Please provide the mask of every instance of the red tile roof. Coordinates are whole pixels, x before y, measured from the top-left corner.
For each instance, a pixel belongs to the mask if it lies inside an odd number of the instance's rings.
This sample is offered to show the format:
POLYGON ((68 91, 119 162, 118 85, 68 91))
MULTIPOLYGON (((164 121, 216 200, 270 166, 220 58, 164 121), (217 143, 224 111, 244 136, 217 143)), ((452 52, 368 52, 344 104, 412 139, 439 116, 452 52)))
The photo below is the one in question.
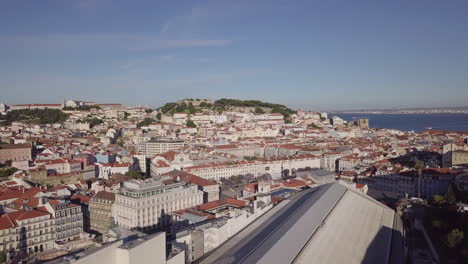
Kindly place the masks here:
POLYGON ((282 181, 282 185, 286 188, 299 188, 307 186, 307 183, 301 180, 293 179, 290 179, 282 181))
POLYGON ((204 210, 211 210, 216 208, 228 206, 237 207, 244 207, 248 204, 246 203, 248 202, 230 198, 225 198, 223 199, 210 202, 198 206, 196 207, 200 210, 206 211, 204 210))
POLYGON ((366 184, 362 184, 356 183, 356 188, 359 189, 363 188, 367 185, 366 184))
POLYGON ((251 183, 244 186, 244 190, 245 190, 251 193, 254 193, 257 188, 258 190, 258 182, 253 182, 255 183, 251 183))
POLYGON ((160 168, 165 167, 170 167, 170 165, 162 160, 158 160, 156 163, 157 167, 162 167, 160 168))
POLYGON ((32 210, 28 211, 17 211, 9 213, 8 214, 11 219, 17 223, 17 221, 20 221, 33 218, 49 215, 50 217, 50 214, 49 213, 37 210, 32 210))
POLYGON ((26 143, 24 144, 1 144, 0 146, 0 150, 13 149, 30 148, 32 147, 28 144, 26 143))
POLYGON ((157 157, 162 157, 168 161, 173 161, 175 159, 175 155, 178 154, 174 151, 170 151, 162 154, 157 154, 152 158, 157 157))
POLYGON ((271 202, 275 204, 280 202, 282 199, 279 197, 272 197, 271 200, 271 202))
POLYGON ((13 199, 17 199, 23 195, 23 191, 17 190, 6 189, 6 190, 1 193, 0 196, 0 201, 3 201, 13 199))
POLYGON ((91 197, 84 195, 73 195, 70 200, 74 202, 85 203, 85 204, 89 203, 89 202, 91 198, 91 197))
POLYGON ((115 199, 115 193, 105 191, 101 191, 97 193, 93 198, 93 199, 96 198, 108 200, 114 201, 115 199))
POLYGON ((0 230, 3 230, 15 227, 15 225, 13 221, 10 218, 8 214, 4 214, 0 216, 0 230))
POLYGON ((171 176, 174 181, 178 179, 178 176, 180 180, 190 184, 194 184, 198 186, 207 186, 216 185, 216 183, 206 179, 197 176, 183 171, 179 171, 175 170, 164 174, 161 175, 164 176, 171 176))
POLYGON ((205 219, 211 219, 215 218, 215 215, 199 211, 198 211, 191 209, 183 209, 175 212, 174 214, 181 216, 184 214, 189 214, 198 216, 203 217, 205 217, 205 219))

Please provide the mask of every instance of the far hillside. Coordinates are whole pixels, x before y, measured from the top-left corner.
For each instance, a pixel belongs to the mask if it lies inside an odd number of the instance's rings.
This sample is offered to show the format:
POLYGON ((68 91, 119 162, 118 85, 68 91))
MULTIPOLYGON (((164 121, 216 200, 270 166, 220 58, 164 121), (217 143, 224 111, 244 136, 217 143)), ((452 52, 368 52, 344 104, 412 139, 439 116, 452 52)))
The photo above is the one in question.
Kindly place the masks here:
POLYGON ((47 124, 62 123, 66 121, 69 115, 60 110, 56 109, 23 109, 21 110, 15 110, 9 111, 6 115, 0 116, 0 124, 5 125, 11 125, 12 122, 19 121, 25 121, 30 123, 43 124, 47 124))
POLYGON ((287 118, 292 114, 296 112, 282 104, 277 104, 265 102, 257 100, 249 100, 227 99, 223 98, 214 102, 214 105, 218 107, 223 107, 229 109, 234 108, 250 110, 254 109, 255 113, 262 113, 262 111, 272 113, 280 113, 287 118))
POLYGON ((282 104, 277 104, 265 102, 257 100, 249 100, 229 99, 223 98, 210 103, 212 100, 202 99, 187 99, 176 102, 167 103, 163 106, 159 108, 163 114, 173 114, 179 112, 184 112, 188 114, 193 114, 198 112, 211 111, 220 112, 228 110, 233 110, 247 112, 253 112, 258 114, 269 113, 281 113, 286 119, 292 114, 296 112, 282 104))

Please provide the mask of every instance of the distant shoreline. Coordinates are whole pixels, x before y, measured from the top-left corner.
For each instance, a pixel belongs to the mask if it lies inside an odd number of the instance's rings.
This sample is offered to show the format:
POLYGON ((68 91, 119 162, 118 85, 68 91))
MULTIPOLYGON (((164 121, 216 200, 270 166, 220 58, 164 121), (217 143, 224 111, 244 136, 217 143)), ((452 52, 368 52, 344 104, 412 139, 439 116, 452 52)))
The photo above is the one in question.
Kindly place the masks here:
POLYGON ((461 112, 436 112, 420 111, 422 112, 416 111, 393 112, 377 111, 335 111, 329 113, 336 114, 386 114, 390 115, 407 114, 422 114, 426 115, 437 114, 468 114, 468 110, 461 112))
POLYGON ((364 118, 369 119, 369 124, 371 128, 378 128, 395 129, 403 131, 416 131, 416 132, 433 129, 436 130, 461 131, 468 131, 468 114, 464 113, 442 113, 422 112, 418 113, 398 112, 372 112, 342 113, 330 113, 329 116, 337 116, 345 120, 350 121, 356 119, 364 118))

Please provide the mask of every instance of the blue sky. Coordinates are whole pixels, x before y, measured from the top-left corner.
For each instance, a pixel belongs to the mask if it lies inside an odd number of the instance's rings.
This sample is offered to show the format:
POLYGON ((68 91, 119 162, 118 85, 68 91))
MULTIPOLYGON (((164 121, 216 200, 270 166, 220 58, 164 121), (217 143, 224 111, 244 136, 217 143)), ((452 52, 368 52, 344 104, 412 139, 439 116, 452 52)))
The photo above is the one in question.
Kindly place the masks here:
POLYGON ((192 97, 257 99, 286 104, 292 107, 316 110, 435 106, 468 106, 468 0, 341 0, 278 1, 272 0, 225 1, 89 0, 1 0, 0 5, 0 103, 55 103, 67 98, 105 102, 119 102, 129 105, 158 106, 165 102, 192 97))

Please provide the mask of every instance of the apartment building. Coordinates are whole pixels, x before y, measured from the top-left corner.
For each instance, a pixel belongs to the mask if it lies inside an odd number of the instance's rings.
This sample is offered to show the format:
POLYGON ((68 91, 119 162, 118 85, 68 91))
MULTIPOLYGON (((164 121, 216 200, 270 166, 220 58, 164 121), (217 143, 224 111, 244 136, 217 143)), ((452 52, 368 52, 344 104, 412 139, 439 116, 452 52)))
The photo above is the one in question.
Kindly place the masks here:
POLYGON ((261 144, 251 144, 239 145, 235 145, 229 144, 231 145, 219 145, 215 147, 216 152, 226 153, 230 154, 235 155, 240 158, 257 156, 258 157, 264 157, 265 155, 265 147, 261 144))
POLYGON ((75 172, 81 171, 82 167, 82 165, 81 161, 69 159, 55 159, 51 160, 37 160, 36 162, 40 167, 44 167, 47 171, 52 173, 61 174, 75 172))
POLYGON ((0 163, 3 163, 8 160, 13 161, 20 161, 31 160, 31 146, 28 144, 0 144, 0 163))
POLYGON ((99 178, 108 179, 109 179, 111 175, 116 174, 124 174, 131 170, 140 164, 136 163, 133 165, 129 163, 113 163, 109 164, 105 163, 95 163, 96 168, 97 172, 99 178))
POLYGON ((69 241, 79 237, 83 230, 83 214, 81 210, 81 206, 76 204, 69 203, 69 201, 49 200, 45 205, 45 207, 52 216, 55 222, 55 241, 69 241))
POLYGON ((157 154, 165 153, 172 150, 177 150, 183 147, 184 147, 185 143, 183 140, 169 140, 151 139, 151 140, 140 142, 140 143, 136 145, 137 152, 138 152, 142 153, 148 157, 151 157, 157 154))
POLYGON ((213 163, 189 167, 188 167, 183 170, 206 179, 219 181, 222 178, 227 178, 234 175, 242 175, 251 174, 255 176, 260 176, 267 173, 274 177, 280 177, 285 170, 292 172, 298 169, 307 167, 312 168, 320 168, 320 158, 313 155, 297 155, 295 156, 286 156, 274 157, 267 159, 258 159, 258 160, 218 163, 213 163))
POLYGON ((468 167, 468 150, 456 150, 452 152, 452 166, 468 167))
POLYGON ((135 180, 124 182, 123 188, 116 194, 113 213, 116 224, 125 228, 130 229, 137 228, 143 230, 151 230, 157 226, 166 224, 168 220, 168 214, 175 211, 195 206, 203 203, 203 192, 199 190, 196 185, 183 182, 163 184, 161 180, 156 178, 152 178, 142 181, 135 180))
POLYGON ((54 248, 54 221, 48 212, 41 210, 26 209, 21 211, 16 211, 5 213, 0 216, 0 251, 3 251, 7 253, 7 258, 10 259, 19 256, 39 252, 54 248))
POLYGON ((341 171, 349 171, 354 169, 355 167, 361 163, 361 158, 356 155, 349 155, 338 159, 338 170, 341 171))
POLYGON ((15 110, 34 109, 43 109, 41 110, 48 109, 60 109, 60 111, 63 107, 63 105, 61 104, 19 104, 17 105, 11 105, 11 110, 15 110))
POLYGON ((107 234, 111 227, 112 219, 112 212, 113 206, 115 199, 115 193, 104 191, 100 191, 91 199, 89 203, 90 223, 91 229, 102 234, 107 234))
MULTIPOLYGON (((419 181, 418 173, 415 171, 405 171, 397 174, 387 174, 377 175, 360 179, 358 181, 363 184, 367 184, 370 190, 376 190, 397 193, 403 197, 407 195, 410 197, 418 197, 419 181)), ((420 180, 420 186, 421 198, 425 198, 437 195, 442 195, 446 193, 450 184, 454 181, 455 177, 459 172, 452 171, 448 169, 423 169, 420 180)))
POLYGON ((195 184, 199 190, 203 192, 203 202, 205 203, 213 201, 218 200, 220 196, 220 186, 214 182, 183 171, 174 170, 172 171, 161 175, 164 179, 169 178, 176 182, 184 182, 188 184, 195 184))
POLYGON ((465 163, 466 160, 464 159, 465 155, 464 156, 464 151, 468 151, 468 144, 464 142, 454 142, 456 143, 451 143, 443 145, 443 154, 442 158, 443 166, 445 167, 449 167, 454 166, 465 163), (456 158, 455 160, 453 159, 456 158))

